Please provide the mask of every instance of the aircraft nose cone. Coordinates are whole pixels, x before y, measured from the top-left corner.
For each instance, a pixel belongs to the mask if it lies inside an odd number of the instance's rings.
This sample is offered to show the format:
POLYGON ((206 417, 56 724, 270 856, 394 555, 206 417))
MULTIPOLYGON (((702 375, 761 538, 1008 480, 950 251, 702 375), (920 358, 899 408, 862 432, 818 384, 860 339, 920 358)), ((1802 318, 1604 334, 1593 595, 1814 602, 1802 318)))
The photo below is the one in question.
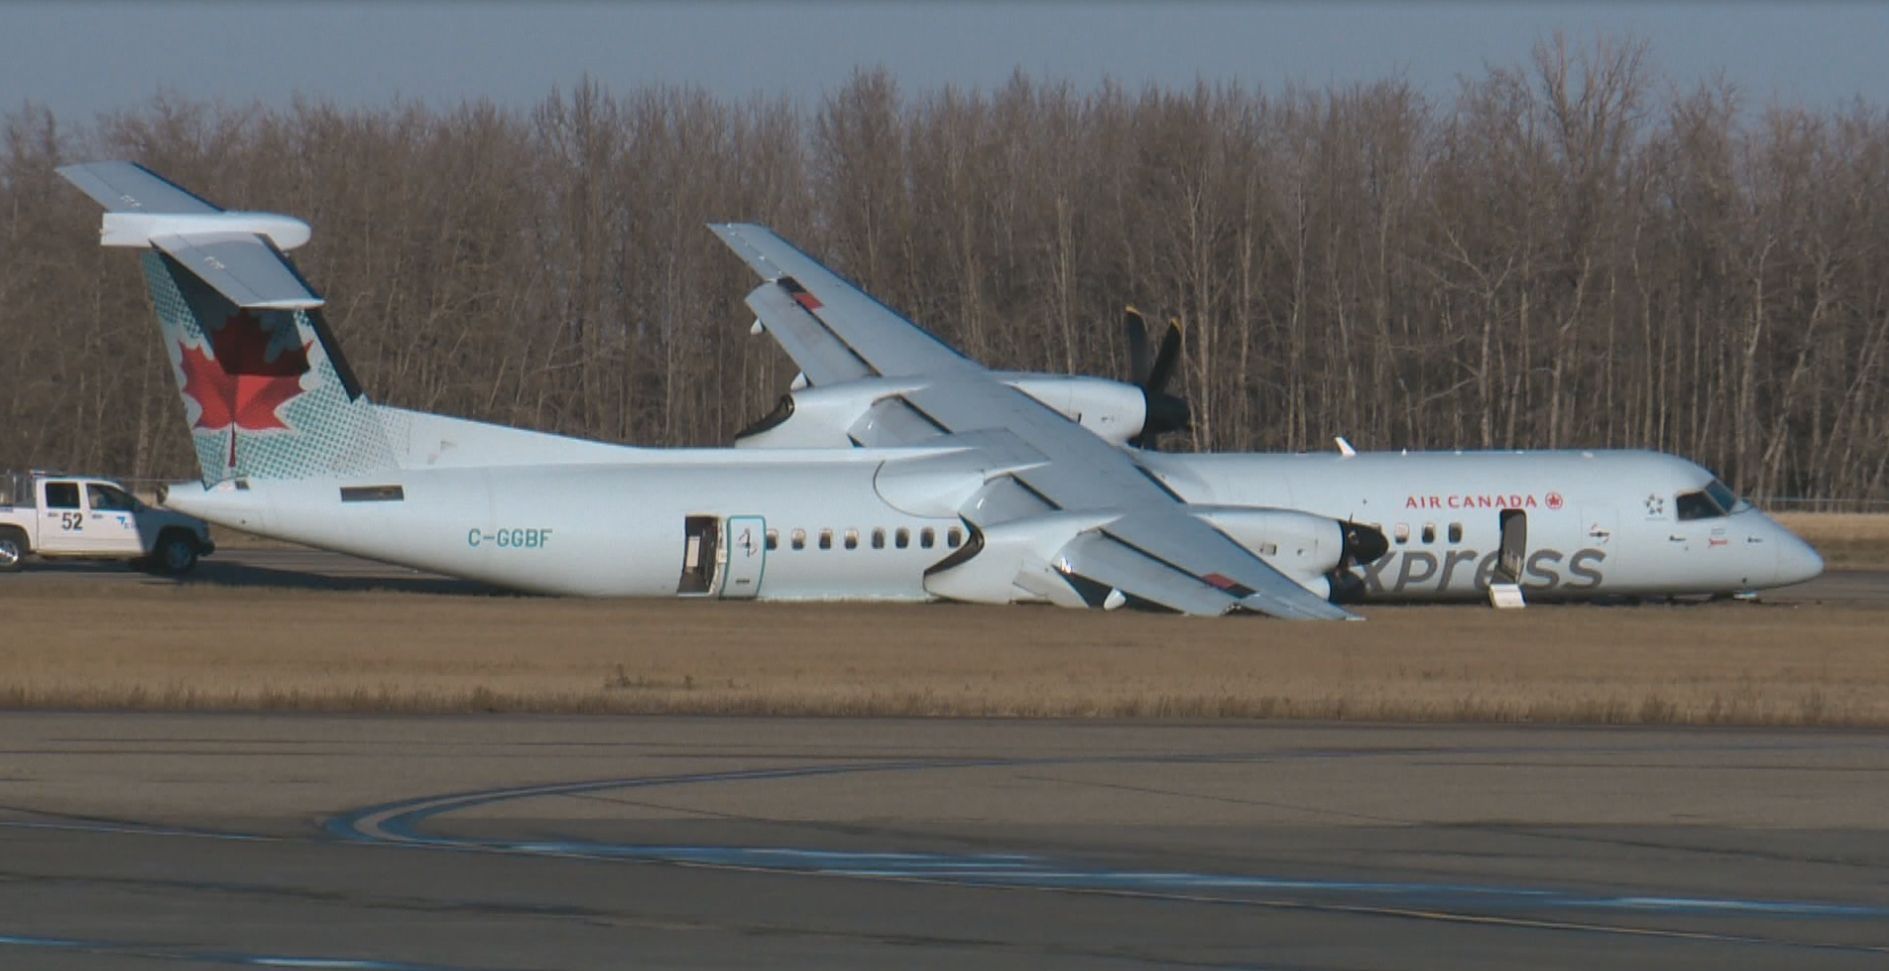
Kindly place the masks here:
POLYGON ((1781 586, 1805 582, 1818 577, 1824 570, 1824 561, 1814 548, 1794 534, 1780 528, 1781 535, 1778 542, 1778 562, 1776 582, 1781 586))

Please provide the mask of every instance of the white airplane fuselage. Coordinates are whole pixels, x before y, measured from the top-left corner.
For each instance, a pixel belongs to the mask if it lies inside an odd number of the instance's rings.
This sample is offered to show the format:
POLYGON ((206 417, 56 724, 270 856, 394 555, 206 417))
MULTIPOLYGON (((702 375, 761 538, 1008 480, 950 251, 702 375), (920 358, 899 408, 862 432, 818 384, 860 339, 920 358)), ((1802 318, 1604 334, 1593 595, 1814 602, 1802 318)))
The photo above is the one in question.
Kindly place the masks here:
MULTIPOLYGON (((975 540, 947 498, 934 503, 883 474, 915 454, 909 449, 635 449, 587 444, 582 460, 567 464, 410 468, 359 480, 237 480, 206 487, 174 486, 166 505, 232 527, 402 565, 534 592, 597 596, 918 601, 936 598, 925 573, 975 540)), ((1681 497, 1699 494, 1713 479, 1703 468, 1672 456, 1637 451, 1300 454, 1152 454, 1141 457, 1151 473, 1180 498, 1195 504, 1281 508, 1374 525, 1391 541, 1387 555, 1349 568, 1351 600, 1466 600, 1485 596, 1498 568, 1506 519, 1526 523, 1517 579, 1532 599, 1739 593, 1799 582, 1818 575, 1823 565, 1811 547, 1747 503, 1682 520, 1681 497)), ((975 489, 983 477, 967 473, 955 488, 948 477, 932 487, 945 497, 975 489)), ((1008 586, 987 598, 1021 602, 1044 599, 1024 586, 1008 586)))
POLYGON ((650 451, 381 406, 367 395, 335 343, 318 295, 283 253, 311 238, 307 223, 275 214, 224 210, 132 162, 63 165, 58 172, 106 209, 100 242, 137 250, 204 484, 170 487, 164 504, 214 524, 525 591, 596 596, 880 600, 1044 601, 1074 608, 1145 605, 1203 617, 1241 611, 1305 620, 1357 619, 1329 599, 1458 599, 1523 589, 1540 598, 1736 593, 1805 580, 1822 570, 1816 553, 1691 462, 1648 452, 1171 455, 1128 447, 1188 424, 1187 403, 1163 389, 1179 363, 1183 336, 1176 322, 1155 345, 1137 311, 1124 314, 1133 381, 993 371, 960 353, 762 225, 723 223, 707 227, 762 279, 745 303, 802 371, 783 403, 726 449, 650 451))

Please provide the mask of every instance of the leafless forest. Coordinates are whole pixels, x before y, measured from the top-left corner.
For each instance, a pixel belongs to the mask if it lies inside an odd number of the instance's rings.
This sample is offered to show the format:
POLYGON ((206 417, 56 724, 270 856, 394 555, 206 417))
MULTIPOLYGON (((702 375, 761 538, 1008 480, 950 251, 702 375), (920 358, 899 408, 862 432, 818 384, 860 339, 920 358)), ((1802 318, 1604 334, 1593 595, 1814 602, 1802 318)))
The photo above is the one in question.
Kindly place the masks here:
POLYGON ((125 112, 74 122, 28 104, 6 113, 0 160, 0 466, 56 466, 140 476, 192 474, 194 465, 134 258, 96 245, 96 207, 52 173, 58 163, 102 156, 137 159, 223 205, 295 213, 316 228, 298 263, 330 298, 329 318, 370 393, 390 403, 635 444, 719 443, 772 405, 795 371, 768 339, 747 336, 750 273, 702 227, 710 219, 766 221, 950 342, 994 367, 1121 375, 1126 363, 1118 317, 1124 302, 1183 320, 1195 449, 1322 449, 1339 433, 1366 448, 1653 447, 1697 458, 1752 495, 1885 498, 1889 486, 1889 113, 1867 102, 1820 110, 1752 103, 1725 85, 1676 88, 1636 43, 1544 44, 1520 67, 1490 70, 1438 101, 1398 81, 1316 90, 1078 88, 1019 76, 995 92, 900 90, 886 71, 865 71, 815 104, 725 100, 684 88, 607 91, 587 82, 520 111, 474 102, 455 107, 222 106, 163 96, 125 112))

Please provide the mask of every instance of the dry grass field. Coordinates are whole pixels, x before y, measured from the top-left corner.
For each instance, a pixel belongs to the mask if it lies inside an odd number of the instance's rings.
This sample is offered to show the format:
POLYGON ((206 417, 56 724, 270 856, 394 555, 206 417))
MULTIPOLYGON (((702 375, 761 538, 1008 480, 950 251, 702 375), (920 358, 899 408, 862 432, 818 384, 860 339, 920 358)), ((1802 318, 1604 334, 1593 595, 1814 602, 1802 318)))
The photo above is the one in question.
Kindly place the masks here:
POLYGON ((1161 615, 945 605, 788 605, 602 601, 150 584, 100 586, 77 579, 8 590, 8 627, 0 648, 0 708, 45 708, 852 714, 931 716, 1192 717, 1619 723, 1889 725, 1889 607, 1867 603, 1817 607, 1727 603, 1691 606, 1555 607, 1503 613, 1473 606, 1366 609, 1370 623, 1307 625, 1246 618, 1203 620, 1161 615))
POLYGON ((1889 568, 1889 514, 1845 513, 1781 513, 1774 517, 1816 547, 1831 568, 1889 568))

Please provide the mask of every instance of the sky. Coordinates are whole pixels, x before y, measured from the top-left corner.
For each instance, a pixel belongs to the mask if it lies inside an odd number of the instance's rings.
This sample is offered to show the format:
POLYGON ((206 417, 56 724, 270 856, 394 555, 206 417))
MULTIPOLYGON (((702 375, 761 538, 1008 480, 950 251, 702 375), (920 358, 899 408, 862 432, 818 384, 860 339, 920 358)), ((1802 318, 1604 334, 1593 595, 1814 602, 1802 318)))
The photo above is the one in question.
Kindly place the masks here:
POLYGON ((822 3, 788 0, 692 3, 562 3, 113 2, 0 0, 0 113, 38 102, 69 123, 141 104, 161 91, 196 100, 282 104, 297 94, 349 106, 379 106, 401 98, 443 106, 485 97, 507 106, 526 106, 587 74, 613 91, 648 83, 698 85, 719 96, 785 95, 811 105, 861 67, 885 66, 909 93, 951 84, 994 89, 1019 68, 1038 78, 1091 86, 1107 75, 1135 88, 1147 83, 1190 86, 1196 81, 1324 87, 1401 76, 1435 99, 1448 101, 1459 78, 1525 62, 1533 44, 1561 29, 1576 44, 1607 36, 1645 39, 1658 74, 1683 88, 1722 75, 1741 88, 1749 106, 1794 103, 1829 109, 1857 98, 1879 105, 1889 84, 1889 5, 1864 3, 1309 3, 1174 2, 1166 3, 822 3))

